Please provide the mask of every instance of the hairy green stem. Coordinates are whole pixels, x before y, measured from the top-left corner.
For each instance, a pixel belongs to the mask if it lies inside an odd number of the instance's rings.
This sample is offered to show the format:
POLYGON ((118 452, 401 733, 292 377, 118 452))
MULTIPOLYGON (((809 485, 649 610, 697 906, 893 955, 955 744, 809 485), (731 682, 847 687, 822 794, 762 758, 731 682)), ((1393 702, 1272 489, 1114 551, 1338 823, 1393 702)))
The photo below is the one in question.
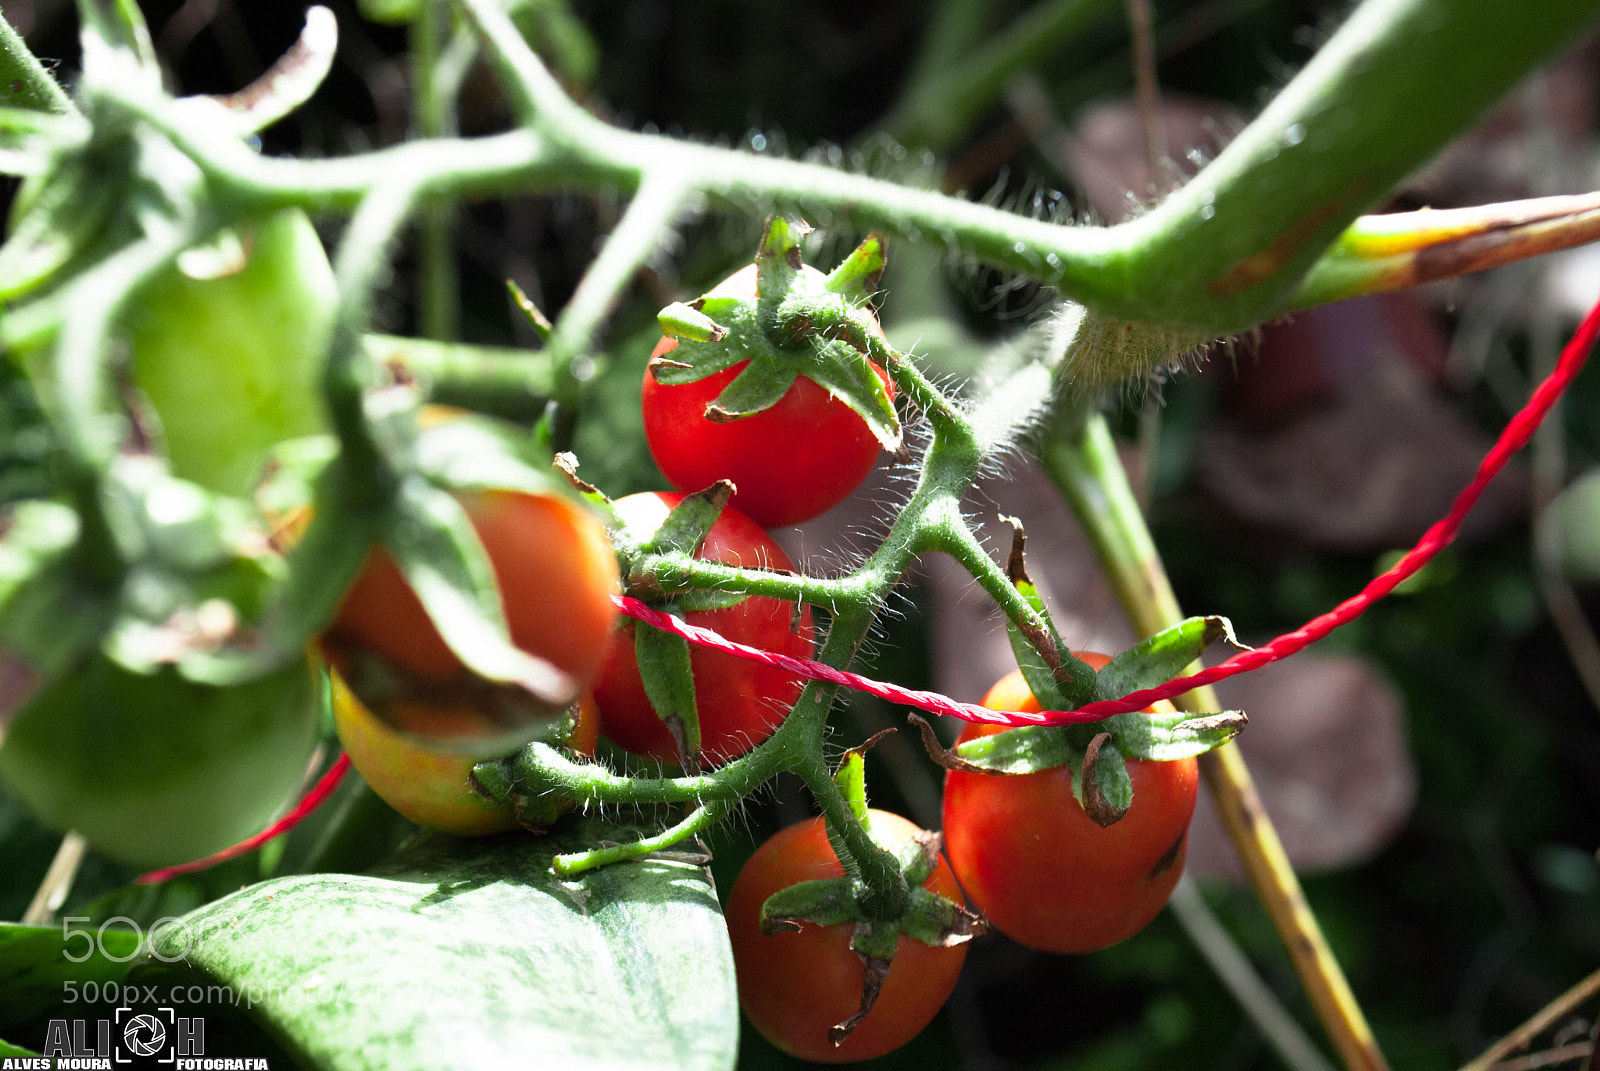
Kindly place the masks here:
MULTIPOLYGON (((426 204, 420 213, 419 270, 419 319, 423 336, 446 342, 456 337, 459 317, 459 282, 454 249, 455 206, 449 200, 437 199, 426 204)), ((440 0, 428 0, 412 22, 410 35, 413 71, 414 104, 417 129, 423 138, 437 139, 455 135, 453 95, 440 70, 442 25, 449 17, 447 6, 440 0)))
POLYGON ((724 800, 696 807, 681 821, 658 834, 628 843, 607 846, 582 852, 558 855, 553 859, 552 868, 561 877, 570 877, 598 867, 639 858, 669 848, 708 829, 731 812, 733 806, 724 800))
POLYGON ((585 371, 588 355, 621 292, 659 247, 662 234, 671 229, 690 190, 677 176, 657 171, 647 174, 620 221, 578 284, 577 289, 554 324, 547 345, 560 373, 555 388, 557 400, 572 403, 583 381, 592 371, 585 371))
POLYGON ((0 104, 62 114, 73 112, 74 106, 61 86, 45 69, 6 18, 0 12, 0 104))

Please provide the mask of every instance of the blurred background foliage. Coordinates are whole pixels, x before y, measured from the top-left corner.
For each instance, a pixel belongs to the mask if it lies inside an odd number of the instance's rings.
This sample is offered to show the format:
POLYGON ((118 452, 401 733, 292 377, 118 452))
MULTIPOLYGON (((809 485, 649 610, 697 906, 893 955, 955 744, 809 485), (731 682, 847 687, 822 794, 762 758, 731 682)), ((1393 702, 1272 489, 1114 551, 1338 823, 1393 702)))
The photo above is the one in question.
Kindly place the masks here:
MULTIPOLYGON (((1600 652, 1587 625, 1600 613, 1600 498, 1580 479, 1600 462, 1600 371, 1588 370, 1555 423, 1480 509, 1461 544, 1366 618, 1232 698, 1255 720, 1243 743, 1317 912, 1394 1067, 1456 1067, 1600 963, 1600 652)), ((996 0, 863 4, 841 0, 540 0, 520 4, 520 19, 585 105, 623 125, 887 171, 1036 211, 1112 220, 1192 171, 1312 53, 1345 6, 1308 0, 1157 0, 1154 25, 1170 168, 1153 180, 1145 173, 1124 7, 1080 0, 1084 17, 950 123, 906 123, 922 99, 1017 18, 1070 5, 996 0)), ((1304 313, 1218 350, 1201 366, 1109 400, 1149 499, 1152 524, 1186 609, 1230 616, 1247 642, 1293 627, 1354 591, 1441 512, 1600 286, 1600 257, 1582 250, 1451 284, 1304 313)), ((1071 958, 1031 953, 995 935, 974 945, 957 995, 934 1028, 883 1066, 997 1068, 1281 1067, 1169 911, 1142 935, 1106 952, 1071 958)), ((1600 66, 1588 41, 1523 88, 1395 196, 1395 207, 1444 207, 1591 189, 1600 183, 1600 66)), ((605 336, 575 445, 586 475, 613 496, 662 485, 641 442, 636 393, 660 305, 703 289, 750 254, 762 213, 690 219, 640 278, 605 336)), ((455 230, 461 277, 460 338, 494 344, 532 342, 503 295, 510 276, 547 312, 561 308, 621 207, 605 191, 463 205, 455 230)), ((892 336, 951 379, 980 371, 984 344, 1048 314, 1050 295, 959 259, 934 264, 905 247, 892 250, 883 314, 892 336)), ((364 19, 383 5, 334 1, 343 39, 331 79, 310 105, 263 135, 266 152, 329 156, 397 142, 411 132, 407 29, 364 19)), ((865 670, 974 700, 1005 658, 1003 632, 932 562, 883 626, 865 670)), ((218 0, 142 3, 174 85, 186 92, 226 92, 251 80, 299 34, 301 5, 218 0)), ((1131 638, 1048 494, 1019 457, 975 496, 973 510, 1037 511, 1030 548, 1070 644, 1115 645, 1131 638)), ((1215 829, 1199 819, 1189 862, 1207 902, 1292 1013, 1320 1038, 1278 939, 1215 829)), ((902 733, 868 760, 874 802, 937 825, 938 774, 902 733)), ((0 799, 0 917, 21 917, 57 839, 0 799)), ((840 558, 905 483, 891 471, 830 515, 782 538, 816 568, 840 558)), ((724 890, 756 841, 809 810, 799 785, 783 781, 716 836, 714 872, 724 890)), ((70 84, 77 61, 73 5, 65 0, 2 0, 3 13, 70 84)), ((490 79, 476 71, 462 85, 459 128, 469 134, 503 127, 508 114, 490 79)), ((379 306, 381 330, 417 331, 416 263, 403 255, 379 306)), ((897 720, 898 712, 860 698, 836 719, 842 748, 897 720)), ((128 871, 91 857, 73 895, 82 901, 126 883, 128 871)), ((790 1065, 746 1029, 741 1067, 790 1065)), ((8 405, 5 435, 13 458, 29 449, 25 411, 8 405)), ((822 232, 813 262, 830 263, 856 236, 822 232)), ((1551 1044, 1588 1037, 1596 1009, 1587 1008, 1551 1044)), ((29 493, 25 477, 0 464, 5 498, 29 493)), ((503 399, 510 416, 533 417, 539 399, 503 399)))

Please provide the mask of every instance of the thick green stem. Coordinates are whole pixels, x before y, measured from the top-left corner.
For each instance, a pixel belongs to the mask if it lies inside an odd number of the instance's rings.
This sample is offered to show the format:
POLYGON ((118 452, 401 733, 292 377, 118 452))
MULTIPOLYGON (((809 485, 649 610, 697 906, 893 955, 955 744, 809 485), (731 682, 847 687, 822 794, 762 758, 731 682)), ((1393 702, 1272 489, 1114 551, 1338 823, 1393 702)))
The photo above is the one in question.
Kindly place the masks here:
MULTIPOLYGON (((1362 1011, 1309 906, 1297 878, 1236 745, 1229 744, 1200 757, 1201 770, 1253 884, 1278 929, 1309 998, 1347 1068, 1353 1071, 1383 1071, 1387 1066, 1362 1011)), ((1146 636, 1181 620, 1182 614, 1102 416, 1092 415, 1086 421, 1064 420, 1049 428, 1040 453, 1046 470, 1073 508, 1137 631, 1146 636)), ((1180 696, 1175 702, 1183 709, 1204 714, 1222 709, 1209 686, 1180 696)))

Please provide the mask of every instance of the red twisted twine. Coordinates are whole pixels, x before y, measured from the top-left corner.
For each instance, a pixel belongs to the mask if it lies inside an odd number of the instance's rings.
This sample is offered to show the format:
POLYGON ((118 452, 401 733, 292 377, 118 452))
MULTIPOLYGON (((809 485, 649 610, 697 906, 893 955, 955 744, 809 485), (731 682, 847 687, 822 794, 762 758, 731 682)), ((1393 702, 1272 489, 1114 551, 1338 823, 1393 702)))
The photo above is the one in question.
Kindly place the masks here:
POLYGON ((290 812, 259 833, 246 840, 201 859, 160 869, 139 876, 133 880, 138 885, 159 883, 180 875, 205 869, 245 854, 292 829, 319 807, 335 790, 350 768, 349 756, 342 751, 333 764, 290 812))
MULTIPOLYGON (((1009 725, 1056 725, 1101 720, 1119 713, 1141 710, 1155 702, 1265 666, 1295 653, 1356 618, 1414 574, 1455 538, 1464 520, 1492 480, 1528 441, 1582 368, 1600 332, 1600 302, 1595 303, 1564 350, 1551 374, 1538 386, 1522 409, 1511 419, 1445 517, 1433 525, 1409 552, 1355 595, 1297 629, 1280 636, 1264 646, 1242 651, 1214 667, 1112 700, 1096 702, 1071 711, 1020 712, 991 710, 934 693, 877 681, 844 670, 739 644, 626 596, 612 597, 622 613, 699 646, 782 669, 798 677, 862 690, 891 702, 972 721, 1009 725)), ((343 753, 293 810, 258 835, 207 858, 150 872, 135 879, 137 884, 151 884, 208 867, 243 854, 292 829, 331 795, 350 767, 343 753)))
POLYGON ((1463 521, 1487 487, 1514 454, 1523 448, 1581 369, 1600 332, 1600 304, 1595 303, 1564 350, 1551 374, 1538 386, 1522 409, 1511 419, 1445 517, 1433 525, 1409 552, 1355 595, 1297 629, 1280 636, 1263 646, 1243 651, 1217 665, 1114 700, 1099 701, 1071 711, 1020 712, 993 711, 934 693, 907 689, 813 662, 784 656, 738 644, 625 596, 613 597, 622 612, 697 645, 781 668, 801 678, 844 685, 893 702, 972 721, 1011 725, 1039 724, 1056 725, 1099 720, 1121 713, 1140 710, 1156 702, 1270 664, 1295 653, 1356 618, 1415 573, 1456 537, 1463 521))

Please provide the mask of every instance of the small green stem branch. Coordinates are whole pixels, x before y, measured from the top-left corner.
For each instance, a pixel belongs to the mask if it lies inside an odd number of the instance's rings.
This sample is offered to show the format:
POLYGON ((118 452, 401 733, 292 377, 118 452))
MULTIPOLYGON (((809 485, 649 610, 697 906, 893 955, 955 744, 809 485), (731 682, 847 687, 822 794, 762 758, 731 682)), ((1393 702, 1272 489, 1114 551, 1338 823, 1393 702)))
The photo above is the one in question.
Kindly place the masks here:
MULTIPOLYGON (((952 47, 939 48, 936 58, 942 62, 919 65, 918 76, 908 80, 898 102, 883 123, 887 132, 901 141, 943 150, 969 130, 978 113, 998 97, 1006 82, 1019 71, 1036 67, 1062 44, 1081 33, 1086 27, 1115 10, 1118 0, 1048 0, 1031 6, 972 53, 959 56, 952 47)), ((992 25, 992 12, 973 10, 956 15, 981 14, 984 30, 992 25)), ((966 37, 959 23, 945 28, 946 35, 966 37)))
MULTIPOLYGON (((1228 744, 1200 757, 1200 768, 1251 880, 1281 936, 1313 1006, 1346 1067, 1354 1071, 1384 1071, 1387 1066, 1364 1015, 1324 937, 1236 745, 1228 744)), ((1154 546, 1104 420, 1096 414, 1085 422, 1063 421, 1048 429, 1040 454, 1047 472, 1075 511, 1136 630, 1147 636, 1181 620, 1183 616, 1154 546)), ((1211 689, 1205 687, 1177 698, 1179 708, 1202 714, 1222 709, 1211 689)))
POLYGON ((639 858, 671 847, 705 831, 732 811, 732 804, 720 801, 696 807, 680 822, 656 835, 627 843, 611 845, 586 851, 555 856, 552 869, 560 876, 569 877, 597 867, 639 858))
POLYGON ((659 247, 662 235, 670 231, 682 209, 690 189, 675 176, 655 171, 646 176, 620 221, 580 281, 578 287, 553 326, 547 346, 561 373, 555 388, 558 401, 573 402, 580 383, 577 370, 581 360, 596 343, 602 327, 621 293, 659 247))
MULTIPOLYGON (((455 338, 459 316, 459 283, 454 246, 454 204, 441 198, 425 205, 421 211, 419 253, 419 316, 422 333, 427 337, 445 342, 455 338)), ((441 0, 425 2, 411 25, 415 121, 422 138, 443 138, 455 135, 454 96, 440 69, 442 31, 450 16, 448 8, 441 0)))

